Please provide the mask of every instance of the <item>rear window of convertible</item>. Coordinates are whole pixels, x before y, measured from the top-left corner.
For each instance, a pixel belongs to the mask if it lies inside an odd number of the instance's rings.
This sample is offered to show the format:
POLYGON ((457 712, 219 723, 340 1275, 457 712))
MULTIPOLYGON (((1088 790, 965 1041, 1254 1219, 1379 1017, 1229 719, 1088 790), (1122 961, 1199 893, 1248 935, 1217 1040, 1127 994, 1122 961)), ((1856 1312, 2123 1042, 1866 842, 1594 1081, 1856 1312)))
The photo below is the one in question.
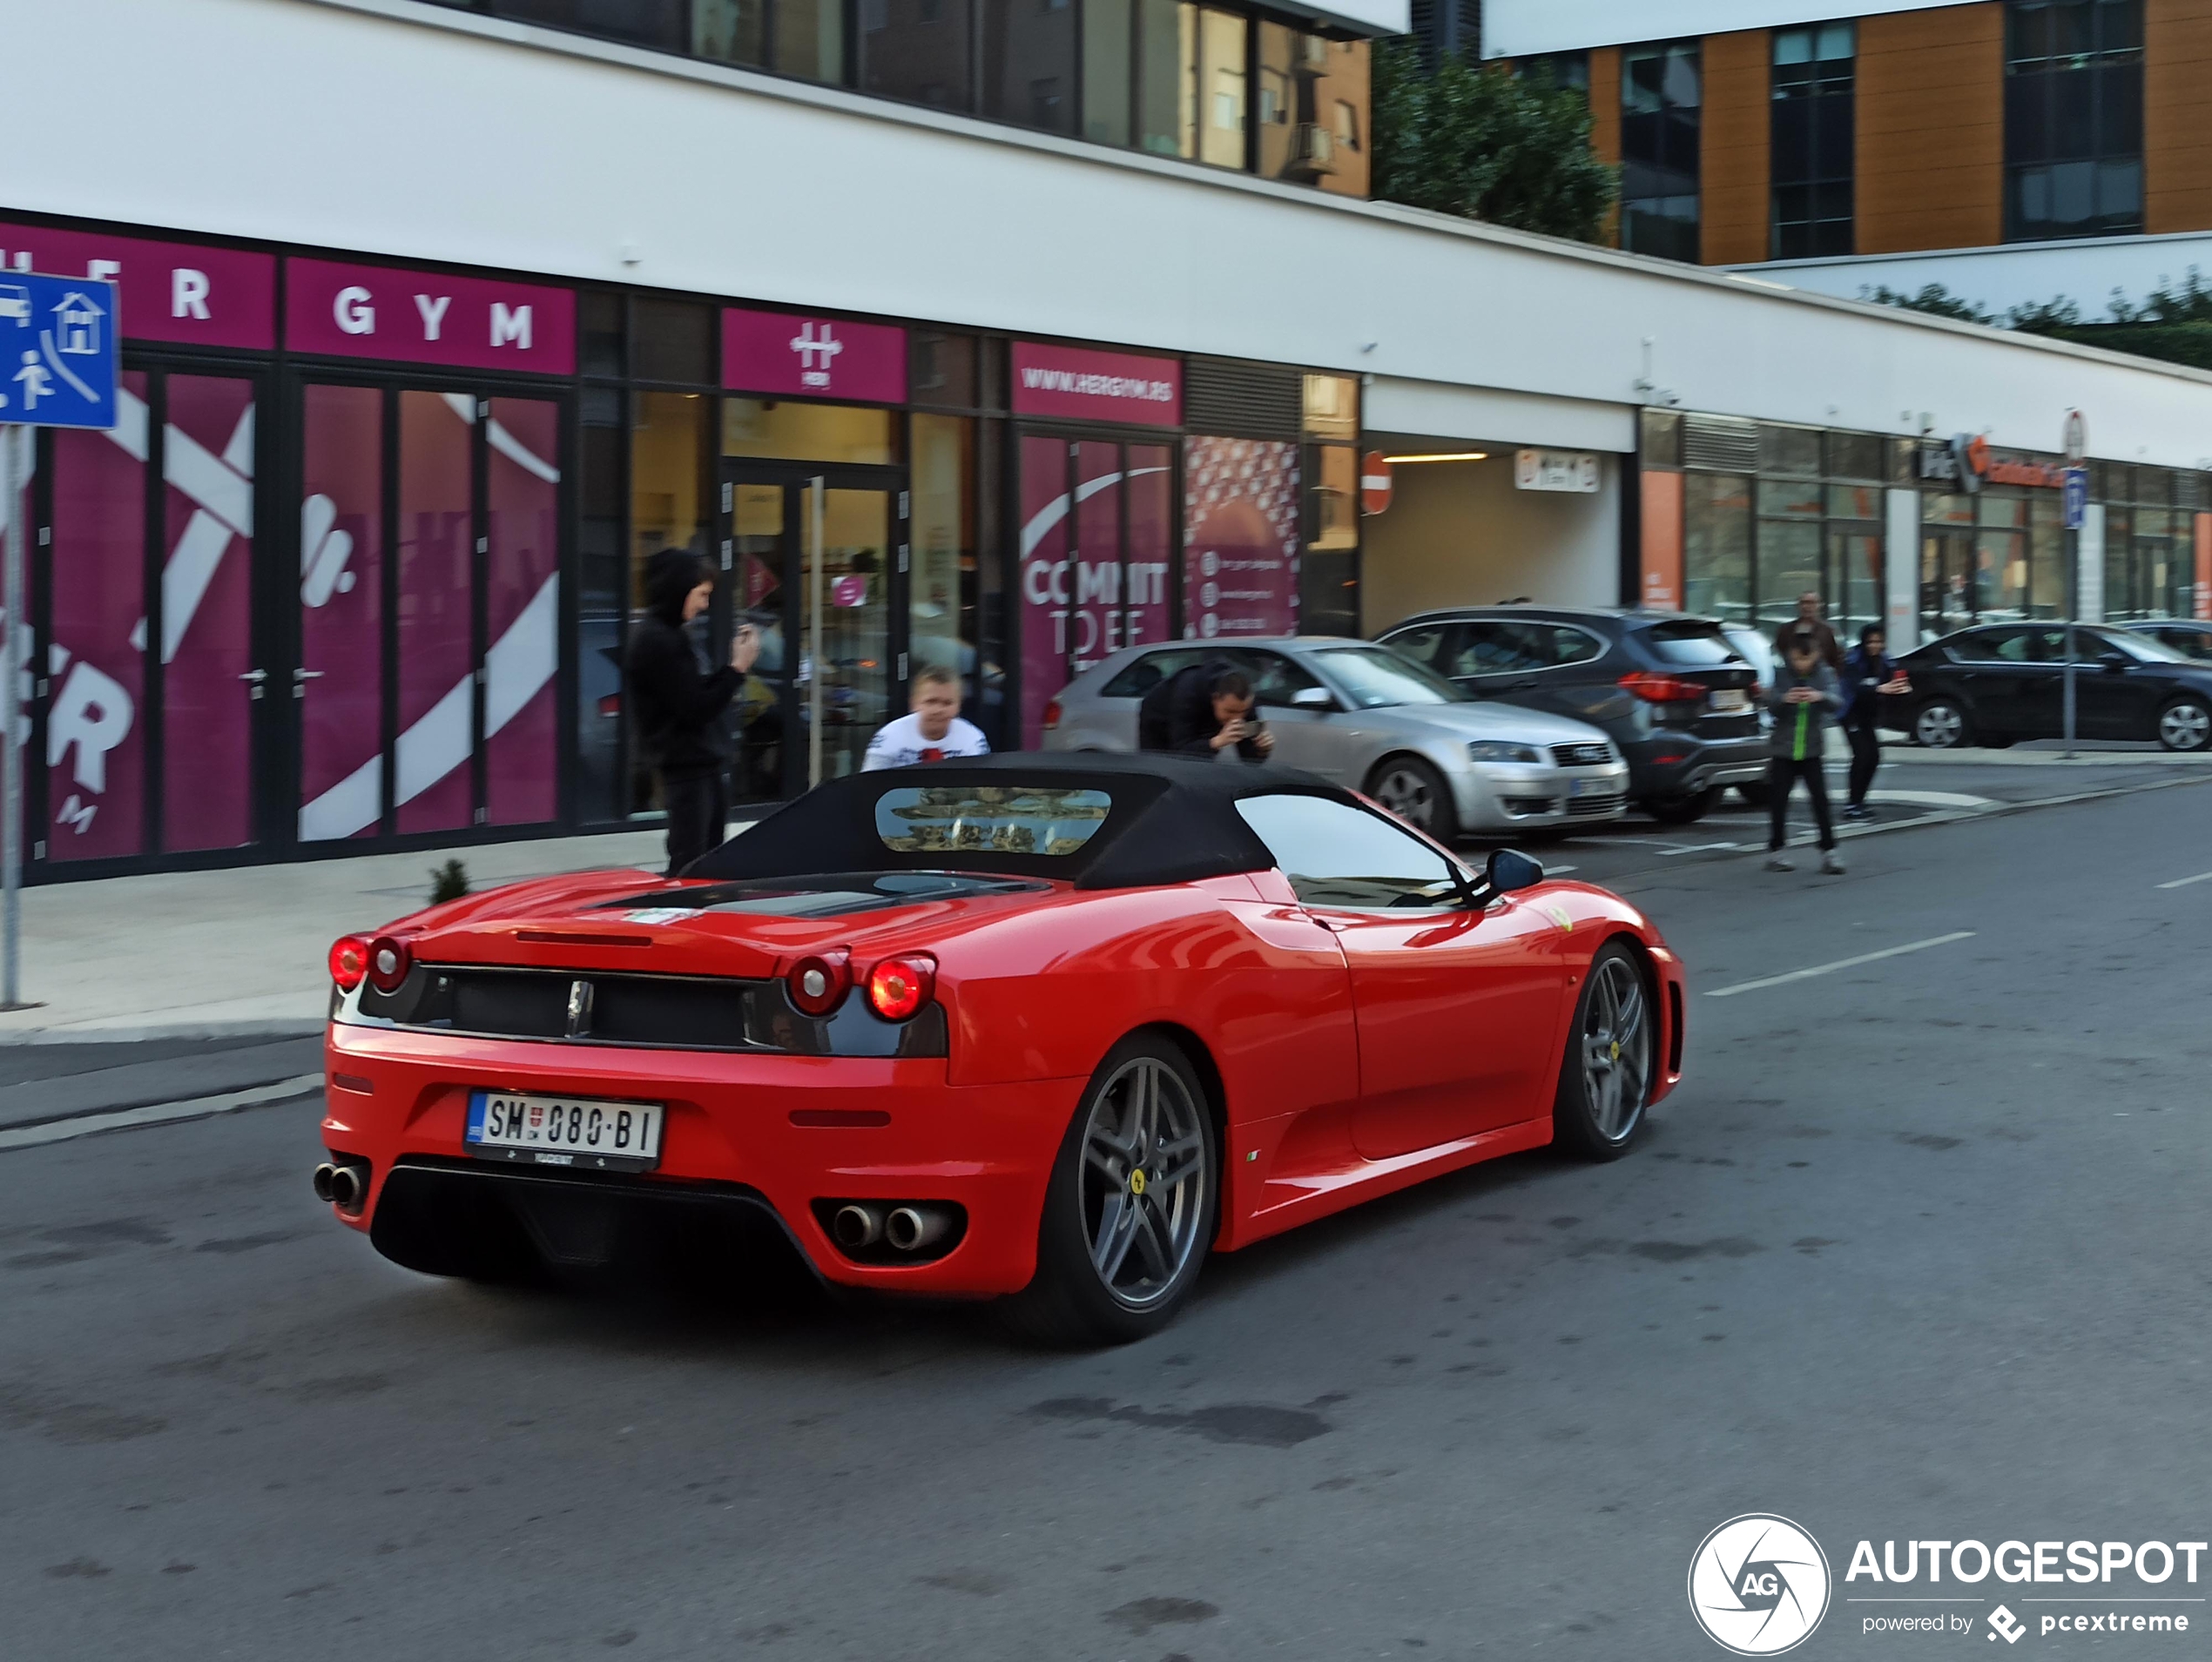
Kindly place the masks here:
POLYGON ((1097 790, 1016 786, 900 787, 885 791, 877 799, 874 812, 876 830, 886 848, 900 853, 988 850, 1000 852, 1056 856, 1072 855, 1096 836, 1112 808, 1111 793, 1097 790))

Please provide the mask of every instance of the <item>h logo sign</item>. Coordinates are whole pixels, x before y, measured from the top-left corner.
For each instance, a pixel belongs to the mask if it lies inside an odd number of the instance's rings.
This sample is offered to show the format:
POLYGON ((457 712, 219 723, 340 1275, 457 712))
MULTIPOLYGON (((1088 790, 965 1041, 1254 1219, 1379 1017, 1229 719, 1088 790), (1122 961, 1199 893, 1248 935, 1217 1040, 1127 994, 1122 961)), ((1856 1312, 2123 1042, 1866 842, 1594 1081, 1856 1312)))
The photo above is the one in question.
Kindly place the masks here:
POLYGON ((801 356, 801 383, 810 387, 828 388, 831 384, 831 370, 835 356, 843 351, 844 344, 834 337, 832 325, 808 320, 788 345, 801 356))

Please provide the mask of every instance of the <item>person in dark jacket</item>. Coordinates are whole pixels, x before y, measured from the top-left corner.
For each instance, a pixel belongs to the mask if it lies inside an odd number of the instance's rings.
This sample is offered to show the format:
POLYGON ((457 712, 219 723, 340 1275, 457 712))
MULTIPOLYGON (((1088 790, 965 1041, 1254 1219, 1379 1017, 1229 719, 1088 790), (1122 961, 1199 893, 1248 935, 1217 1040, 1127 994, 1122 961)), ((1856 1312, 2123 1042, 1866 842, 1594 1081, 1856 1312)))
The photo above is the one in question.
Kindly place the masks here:
POLYGON ((639 744, 658 776, 668 818, 668 874, 672 876, 725 839, 728 805, 725 771, 732 751, 723 717, 759 652, 758 637, 749 625, 736 632, 726 664, 714 665, 687 625, 706 612, 716 575, 698 556, 685 549, 668 548, 651 556, 644 577, 645 609, 633 625, 626 662, 627 690, 639 744))
POLYGON ((1842 703, 1833 673, 1821 657, 1818 634, 1802 622, 1785 629, 1781 640, 1781 657, 1767 701, 1774 719, 1769 784, 1770 825, 1767 871, 1791 871, 1794 867, 1783 855, 1788 804, 1796 780, 1803 777, 1814 810, 1824 874, 1841 875, 1844 869, 1837 856, 1824 771, 1824 730, 1842 703))
POLYGON ((1255 701, 1249 678, 1228 662, 1216 659, 1189 666, 1154 687, 1144 696, 1139 710, 1139 750, 1212 757, 1233 744, 1244 762, 1256 764, 1265 760, 1273 749, 1273 737, 1250 719, 1255 701))
POLYGON ((1848 800, 1844 817, 1855 821, 1871 818, 1865 800, 1879 764, 1880 747, 1877 727, 1881 688, 1893 683, 1898 673, 1895 663, 1885 655, 1885 632, 1880 624, 1870 624, 1862 629, 1858 643, 1847 656, 1841 681, 1844 702, 1839 721, 1851 751, 1848 800))

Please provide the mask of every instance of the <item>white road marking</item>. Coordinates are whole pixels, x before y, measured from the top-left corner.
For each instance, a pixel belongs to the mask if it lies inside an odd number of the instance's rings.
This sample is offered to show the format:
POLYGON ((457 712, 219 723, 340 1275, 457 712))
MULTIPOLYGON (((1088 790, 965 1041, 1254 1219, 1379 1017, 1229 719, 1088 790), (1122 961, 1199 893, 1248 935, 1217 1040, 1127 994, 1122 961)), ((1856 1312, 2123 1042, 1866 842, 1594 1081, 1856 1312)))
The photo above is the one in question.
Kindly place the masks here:
POLYGON ((2156 885, 2158 890, 2172 890, 2205 881, 2212 881, 2212 871, 2156 885))
POLYGON ((0 1131, 0 1150, 53 1143, 103 1132, 206 1116, 269 1103, 320 1091, 325 1081, 319 1072, 244 1090, 102 1114, 87 1114, 40 1125, 0 1131))
POLYGON ((1826 975, 1843 970, 1973 938, 1976 932, 1957 932, 1948 934, 1764 979, 1707 992, 1709 997, 1724 997, 1826 975))

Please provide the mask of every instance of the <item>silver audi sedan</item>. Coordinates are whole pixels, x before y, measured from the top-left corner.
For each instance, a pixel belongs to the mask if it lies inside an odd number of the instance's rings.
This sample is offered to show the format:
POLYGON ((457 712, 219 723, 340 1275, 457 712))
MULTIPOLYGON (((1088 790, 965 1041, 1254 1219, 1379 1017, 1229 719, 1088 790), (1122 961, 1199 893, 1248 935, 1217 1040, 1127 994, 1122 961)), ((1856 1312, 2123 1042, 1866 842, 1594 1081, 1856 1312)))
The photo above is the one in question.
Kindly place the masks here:
POLYGON ((1149 690, 1190 665, 1220 660, 1243 670, 1252 682, 1260 719, 1275 739, 1274 758, 1358 790, 1434 837, 1551 830, 1618 819, 1625 811, 1629 769, 1604 732, 1574 719, 1491 701, 1476 701, 1426 668, 1372 643, 1329 636, 1295 636, 1219 643, 1180 642, 1124 649, 1079 675, 1053 699, 1045 714, 1044 748, 1050 750, 1135 750, 1140 701, 1149 690))

